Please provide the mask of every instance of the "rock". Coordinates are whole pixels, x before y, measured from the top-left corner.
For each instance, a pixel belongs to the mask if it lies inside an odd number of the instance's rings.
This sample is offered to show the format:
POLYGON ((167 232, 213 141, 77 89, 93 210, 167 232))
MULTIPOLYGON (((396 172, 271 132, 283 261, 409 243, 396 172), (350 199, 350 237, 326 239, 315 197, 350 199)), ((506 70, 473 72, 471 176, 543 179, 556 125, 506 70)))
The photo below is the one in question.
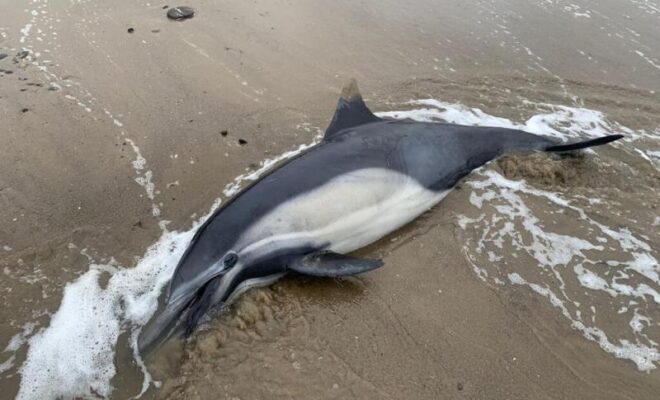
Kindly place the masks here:
POLYGON ((221 131, 220 132, 221 136, 226 137, 228 135, 228 131, 227 130, 223 130, 221 131))
POLYGON ((184 6, 179 6, 181 7, 176 7, 169 9, 167 13, 167 17, 174 20, 181 20, 191 18, 194 16, 194 9, 190 7, 184 6))
POLYGON ((31 53, 27 50, 24 50, 17 53, 14 58, 17 59, 24 59, 31 53))
POLYGON ((130 27, 132 28, 128 28, 127 31, 129 34, 135 33, 134 32, 134 28, 130 27))
POLYGON ((4 59, 4 58, 8 57, 8 54, 4 53, 0 53, 0 60, 4 59))
POLYGON ((240 146, 247 144, 247 141, 244 139, 239 139, 238 141, 239 145, 242 145, 240 146))

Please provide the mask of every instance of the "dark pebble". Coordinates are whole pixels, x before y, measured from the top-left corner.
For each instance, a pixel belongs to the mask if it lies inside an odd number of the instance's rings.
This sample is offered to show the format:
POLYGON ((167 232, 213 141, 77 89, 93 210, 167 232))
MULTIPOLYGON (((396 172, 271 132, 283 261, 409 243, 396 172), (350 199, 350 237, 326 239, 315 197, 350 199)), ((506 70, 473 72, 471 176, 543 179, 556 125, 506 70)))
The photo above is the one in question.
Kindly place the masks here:
POLYGON ((58 89, 58 88, 54 86, 51 86, 47 89, 50 91, 57 91, 58 89))
POLYGON ((154 29, 150 31, 153 33, 159 33, 160 31, 160 29, 154 29))
POLYGON ((178 20, 186 19, 194 17, 194 9, 190 7, 184 6, 179 6, 181 7, 176 7, 169 9, 167 13, 167 17, 171 19, 178 20))
POLYGON ((5 70, 4 73, 7 74, 13 74, 13 71, 9 70, 5 70))
POLYGON ((226 137, 228 135, 228 131, 227 130, 223 130, 220 132, 221 136, 226 137))
POLYGON ((9 56, 5 53, 0 53, 0 60, 1 60, 8 57, 9 56))
POLYGON ((15 57, 15 59, 22 59, 26 58, 29 54, 29 51, 25 50, 18 52, 15 57))
POLYGON ((167 5, 164 5, 162 8, 162 9, 166 9, 170 7, 167 5))
POLYGON ((457 389, 460 391, 462 391, 464 387, 462 383, 460 382, 458 382, 457 385, 457 389))
POLYGON ((134 28, 128 28, 127 32, 130 33, 134 33, 134 28))
POLYGON ((29 109, 28 108, 24 108, 20 111, 23 113, 25 113, 29 111, 29 109))
POLYGON ((21 92, 24 92, 28 89, 25 88, 20 89, 21 92))
POLYGON ((247 144, 247 141, 243 139, 239 139, 238 141, 239 145, 243 145, 247 144))

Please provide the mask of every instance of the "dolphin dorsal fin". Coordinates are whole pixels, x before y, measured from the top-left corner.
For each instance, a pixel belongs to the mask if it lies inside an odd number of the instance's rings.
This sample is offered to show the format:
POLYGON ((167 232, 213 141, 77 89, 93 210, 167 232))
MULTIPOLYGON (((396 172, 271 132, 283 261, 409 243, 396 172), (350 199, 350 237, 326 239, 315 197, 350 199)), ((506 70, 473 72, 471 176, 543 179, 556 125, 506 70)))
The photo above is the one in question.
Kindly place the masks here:
POLYGON ((355 79, 351 79, 344 85, 341 96, 338 102, 337 108, 332 120, 324 135, 324 140, 328 140, 336 136, 336 134, 345 129, 358 126, 369 123, 383 120, 373 114, 368 108, 364 102, 360 93, 355 79))

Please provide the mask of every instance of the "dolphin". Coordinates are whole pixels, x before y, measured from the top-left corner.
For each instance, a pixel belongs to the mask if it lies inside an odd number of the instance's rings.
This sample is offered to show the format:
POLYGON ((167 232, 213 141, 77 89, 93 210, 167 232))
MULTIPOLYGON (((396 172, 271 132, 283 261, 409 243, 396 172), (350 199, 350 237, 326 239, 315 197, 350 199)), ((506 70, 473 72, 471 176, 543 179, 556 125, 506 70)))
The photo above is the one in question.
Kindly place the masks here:
POLYGON ((620 139, 621 135, 606 136, 577 143, 559 144, 549 139, 519 130, 500 128, 381 119, 372 113, 362 99, 354 79, 343 88, 335 114, 321 142, 273 170, 245 189, 212 214, 197 231, 175 270, 163 303, 155 316, 143 329, 139 338, 140 351, 148 351, 177 331, 187 337, 193 332, 202 317, 214 306, 228 304, 247 289, 271 284, 289 272, 320 277, 341 277, 370 271, 383 265, 382 260, 353 257, 350 253, 374 242, 407 224, 440 202, 461 178, 492 160, 507 153, 536 151, 565 152, 600 145, 620 139))

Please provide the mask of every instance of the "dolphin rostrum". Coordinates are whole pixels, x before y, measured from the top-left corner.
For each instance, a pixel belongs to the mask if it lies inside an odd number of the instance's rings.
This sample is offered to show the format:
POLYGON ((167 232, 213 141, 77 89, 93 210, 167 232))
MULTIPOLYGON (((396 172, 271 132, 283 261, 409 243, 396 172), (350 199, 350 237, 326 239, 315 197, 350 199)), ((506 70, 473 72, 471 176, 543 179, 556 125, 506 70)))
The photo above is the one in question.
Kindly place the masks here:
POLYGON ((546 138, 515 129, 381 119, 370 112, 361 97, 353 79, 344 88, 334 116, 321 142, 258 180, 219 209, 199 228, 174 272, 164 304, 140 336, 140 347, 144 352, 176 331, 183 331, 186 336, 194 330, 202 316, 214 305, 227 304, 247 289, 272 283, 290 271, 321 277, 335 277, 357 274, 383 266, 382 260, 357 258, 347 254, 374 242, 410 222, 442 200, 459 180, 475 169, 502 155, 513 152, 537 151, 562 152, 604 144, 619 139, 622 135, 612 135, 573 144, 558 144, 546 138))

